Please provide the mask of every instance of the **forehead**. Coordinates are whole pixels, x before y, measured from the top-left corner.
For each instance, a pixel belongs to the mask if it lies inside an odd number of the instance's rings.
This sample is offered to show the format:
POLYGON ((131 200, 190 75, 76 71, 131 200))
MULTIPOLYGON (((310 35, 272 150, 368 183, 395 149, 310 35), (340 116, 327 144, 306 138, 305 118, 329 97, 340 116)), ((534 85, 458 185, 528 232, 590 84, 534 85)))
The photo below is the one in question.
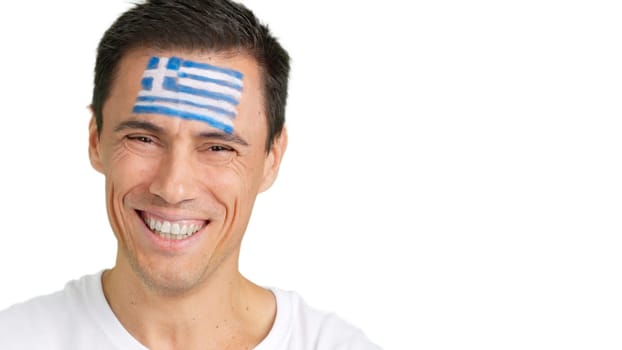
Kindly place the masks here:
POLYGON ((104 105, 104 125, 109 118, 137 117, 137 115, 162 116, 179 119, 188 119, 202 121, 214 128, 227 131, 245 129, 247 123, 259 124, 257 118, 262 117, 264 113, 261 89, 259 68, 256 62, 250 55, 242 54, 177 51, 178 50, 161 51, 145 49, 136 49, 125 54, 119 63, 111 86, 109 95, 104 105), (156 94, 155 99, 164 100, 167 107, 172 107, 173 111, 155 108, 147 108, 155 96, 144 96, 146 86, 151 87, 153 74, 170 74, 171 70, 166 71, 167 62, 176 62, 172 66, 179 68, 180 62, 184 64, 184 68, 208 67, 218 74, 225 73, 238 79, 238 83, 233 82, 234 89, 227 88, 235 93, 229 100, 214 89, 215 84, 209 83, 210 87, 203 92, 208 93, 210 98, 197 97, 198 101, 193 101, 176 98, 180 95, 177 90, 165 91, 165 95, 156 94), (210 112, 210 118, 202 120, 201 107, 205 105, 204 99, 214 102, 209 106, 214 110, 222 112, 226 118, 220 120, 212 118, 215 114, 210 112), (154 70, 157 60, 165 72, 154 70), (222 121, 231 123, 230 130, 222 121))

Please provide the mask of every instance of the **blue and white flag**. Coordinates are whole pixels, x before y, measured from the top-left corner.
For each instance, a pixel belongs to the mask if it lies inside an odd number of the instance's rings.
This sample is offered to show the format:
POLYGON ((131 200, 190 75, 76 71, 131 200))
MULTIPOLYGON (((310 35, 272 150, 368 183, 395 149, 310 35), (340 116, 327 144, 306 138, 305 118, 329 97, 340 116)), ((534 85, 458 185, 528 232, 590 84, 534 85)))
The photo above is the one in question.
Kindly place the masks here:
POLYGON ((149 61, 141 82, 142 88, 138 95, 133 110, 134 114, 160 114, 207 122, 214 127, 229 133, 233 133, 233 120, 237 113, 236 107, 239 103, 243 87, 243 74, 235 70, 215 66, 204 63, 195 62, 175 57, 157 57, 153 56, 149 61))

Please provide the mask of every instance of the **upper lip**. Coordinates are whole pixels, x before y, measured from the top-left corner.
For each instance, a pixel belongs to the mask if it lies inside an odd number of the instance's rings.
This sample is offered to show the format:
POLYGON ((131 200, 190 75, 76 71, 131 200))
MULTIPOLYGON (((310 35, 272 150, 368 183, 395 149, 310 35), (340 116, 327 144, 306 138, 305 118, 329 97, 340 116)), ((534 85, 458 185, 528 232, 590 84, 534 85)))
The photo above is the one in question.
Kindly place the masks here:
POLYGON ((135 209, 139 214, 146 213, 150 216, 154 217, 162 221, 203 221, 201 222, 209 221, 208 219, 199 217, 195 215, 182 213, 176 211, 157 209, 151 209, 145 210, 135 209))

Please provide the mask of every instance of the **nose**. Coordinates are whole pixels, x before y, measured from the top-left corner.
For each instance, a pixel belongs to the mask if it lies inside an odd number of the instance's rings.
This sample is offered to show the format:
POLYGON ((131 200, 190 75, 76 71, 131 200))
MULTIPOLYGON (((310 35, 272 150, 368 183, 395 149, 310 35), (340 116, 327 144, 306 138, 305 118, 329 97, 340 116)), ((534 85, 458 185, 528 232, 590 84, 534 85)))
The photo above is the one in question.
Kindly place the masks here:
POLYGON ((180 149, 173 149, 165 154, 160 161, 157 173, 150 185, 149 189, 151 193, 159 197, 170 204, 178 204, 193 200, 196 196, 197 187, 192 164, 191 157, 180 149))

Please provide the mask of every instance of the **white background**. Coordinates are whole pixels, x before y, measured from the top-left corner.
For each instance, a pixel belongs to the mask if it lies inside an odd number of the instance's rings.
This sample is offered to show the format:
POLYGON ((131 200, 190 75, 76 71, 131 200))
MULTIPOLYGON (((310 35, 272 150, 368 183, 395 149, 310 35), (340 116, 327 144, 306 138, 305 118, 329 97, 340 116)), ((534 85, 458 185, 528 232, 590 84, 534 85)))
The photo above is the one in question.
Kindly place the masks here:
MULTIPOLYGON (((293 57, 288 115, 290 146, 277 184, 259 198, 243 247, 241 268, 254 282, 299 291, 311 305, 334 311, 364 329, 371 339, 388 349, 622 349, 622 157, 622 12, 618 1, 332 1, 244 1, 273 30, 293 57)), ((38 1, 5 3, 0 10, 0 114, 0 190, 1 196, 0 309, 23 299, 60 289, 69 280, 113 265, 116 245, 104 212, 104 178, 91 169, 87 159, 87 126, 95 48, 102 33, 129 4, 125 0, 38 1)))

